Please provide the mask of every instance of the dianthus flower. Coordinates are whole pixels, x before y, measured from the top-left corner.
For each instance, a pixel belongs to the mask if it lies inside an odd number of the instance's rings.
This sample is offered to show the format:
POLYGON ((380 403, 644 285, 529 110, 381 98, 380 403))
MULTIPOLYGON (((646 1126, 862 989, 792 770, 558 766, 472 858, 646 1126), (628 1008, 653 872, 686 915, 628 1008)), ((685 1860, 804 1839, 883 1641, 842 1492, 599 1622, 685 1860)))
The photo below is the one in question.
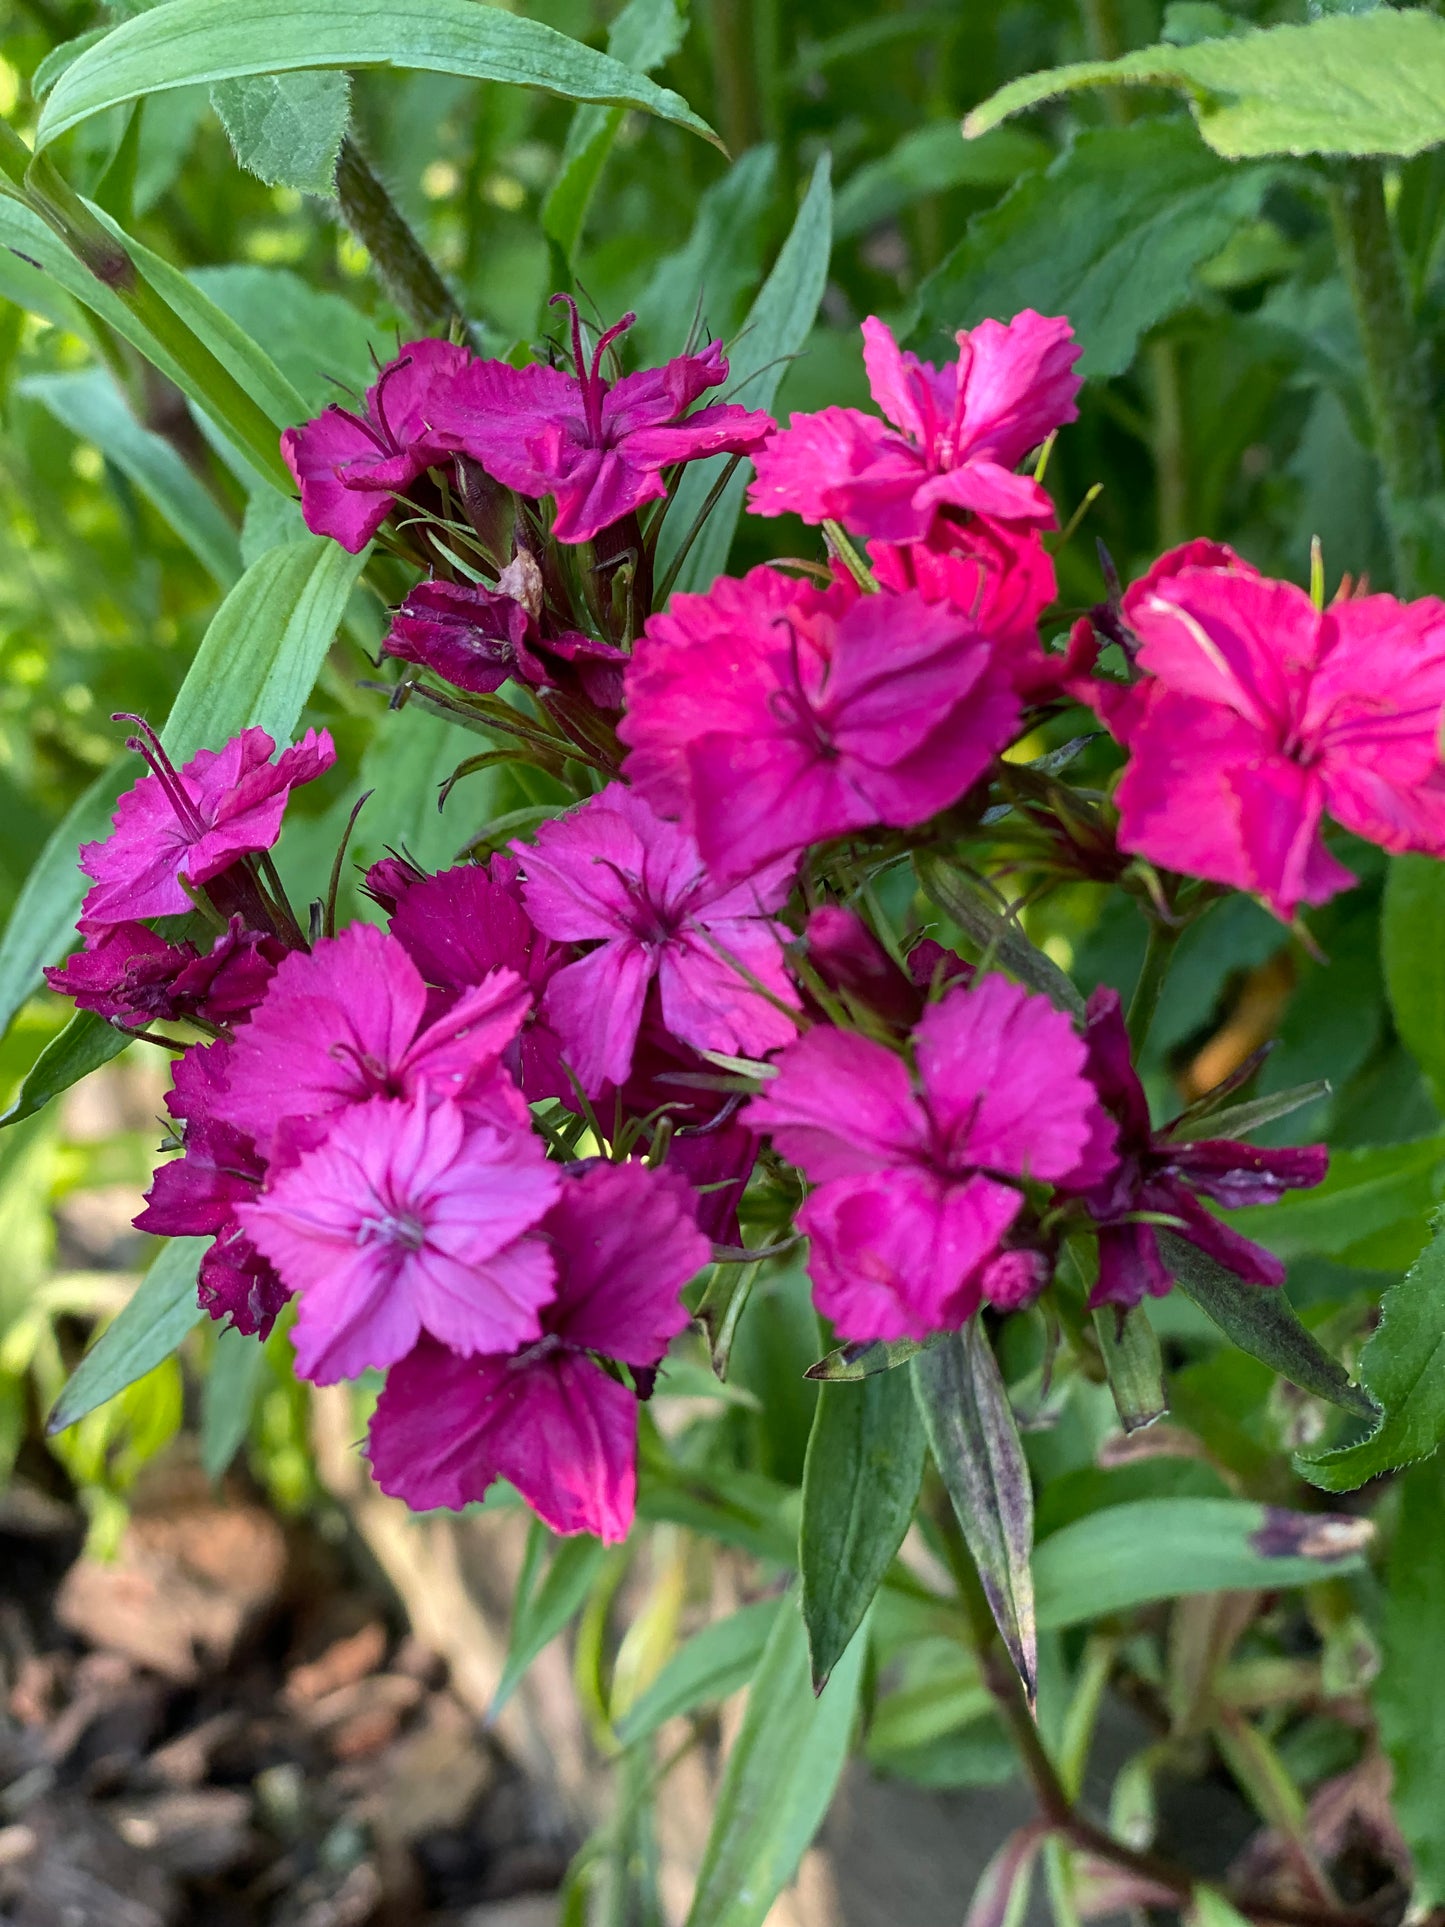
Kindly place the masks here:
POLYGON ((542 1310, 543 1338, 520 1352, 465 1358, 426 1340, 391 1370, 374 1414, 367 1450, 377 1484, 415 1509, 458 1508, 480 1499, 496 1478, 508 1479, 554 1531, 563 1534, 589 1532, 612 1544, 625 1538, 634 1517, 636 1485, 636 1396, 589 1355, 597 1352, 642 1372, 656 1366, 689 1316, 678 1294, 710 1255, 692 1220, 686 1188, 662 1170, 599 1164, 570 1170, 538 1236, 557 1266, 556 1298, 542 1310))
POLYGON ((712 404, 690 415, 686 412, 703 393, 727 380, 728 364, 719 343, 610 383, 600 372, 604 353, 636 318, 629 314, 600 336, 590 361, 586 358, 576 306, 569 296, 557 296, 571 311, 574 375, 538 362, 519 369, 499 360, 474 360, 450 391, 446 420, 451 439, 499 482, 532 498, 551 496, 557 505, 552 531, 560 542, 581 543, 666 491, 663 469, 719 453, 747 453, 759 446, 774 424, 768 415, 729 404, 712 404))
POLYGON ((516 597, 478 584, 433 581, 418 584, 394 614, 383 648, 388 655, 429 669, 453 686, 472 693, 492 693, 510 678, 534 688, 548 688, 574 681, 599 708, 619 708, 624 656, 610 643, 573 631, 543 637, 537 618, 516 597))
POLYGON ((650 982, 657 981, 662 1023, 677 1039, 698 1048, 752 1056, 771 1050, 795 1034, 793 1022, 748 980, 784 1004, 797 1005, 781 949, 782 928, 767 914, 782 905, 791 885, 794 865, 777 862, 728 887, 707 870, 690 835, 656 816, 636 793, 616 783, 563 816, 540 826, 534 845, 515 845, 523 867, 522 899, 537 930, 560 941, 598 945, 559 971, 547 985, 542 1007, 582 1088, 591 1096, 628 1078, 650 982))
POLYGON ((872 316, 863 322, 864 360, 872 395, 888 422, 848 407, 830 407, 811 415, 796 415, 755 455, 756 475, 748 494, 751 511, 766 516, 796 513, 811 524, 834 519, 860 533, 900 542, 926 539, 942 515, 969 511, 1012 521, 1052 522, 1052 505, 1037 482, 1012 472, 1025 455, 1061 425, 1075 419, 1080 378, 1071 372, 1080 351, 1067 320, 1024 310, 1005 325, 991 320, 957 334, 958 361, 939 369, 900 349, 889 328, 872 316))
POLYGON ((1018 1181, 1102 1180, 1111 1166, 1114 1129, 1085 1075, 1086 1047, 1068 1018, 1044 999, 994 975, 950 990, 926 1010, 913 1033, 916 1071, 881 1043, 820 1025, 781 1053, 777 1077, 749 1107, 747 1119, 816 1184, 796 1220, 811 1242, 809 1266, 817 1308, 850 1340, 920 1338, 961 1325, 995 1289, 1010 1306, 1018 1301, 1018 1255, 1000 1249, 1024 1206, 1018 1181))
POLYGON ((973 621, 947 603, 928 605, 917 593, 857 595, 844 583, 823 591, 761 566, 740 581, 722 578, 704 595, 675 596, 668 613, 651 617, 626 675, 627 711, 618 731, 629 748, 623 771, 659 813, 682 819, 712 872, 729 880, 807 845, 877 824, 913 827, 959 799, 1009 741, 1019 722, 1019 702, 988 641, 973 621))
POLYGON ((1090 1303, 1133 1306, 1146 1295, 1164 1296, 1173 1282, 1159 1246, 1157 1224, 1135 1220, 1135 1213, 1163 1214, 1174 1220, 1174 1232, 1241 1278, 1261 1286, 1279 1286, 1286 1269, 1276 1257, 1226 1226, 1199 1202, 1197 1193, 1233 1208, 1273 1203, 1287 1190, 1312 1187, 1323 1180, 1329 1163, 1326 1146, 1264 1149, 1233 1140, 1203 1139, 1180 1141, 1152 1127, 1147 1100, 1132 1064, 1128 1037, 1117 991, 1101 987, 1089 997, 1087 1026, 1088 1072, 1102 1103, 1119 1125, 1118 1164, 1103 1183, 1085 1192, 1083 1202, 1098 1225, 1099 1272, 1090 1303))
POLYGON ((395 499, 435 463, 450 461, 452 444, 437 435, 434 420, 455 379, 473 358, 466 349, 438 339, 406 343, 366 392, 364 408, 358 413, 332 404, 317 418, 282 433, 281 452, 300 490, 303 519, 313 533, 329 536, 354 555, 365 547, 395 505, 395 499))
POLYGON ((269 850, 277 840, 290 790, 323 774, 336 760, 330 733, 313 730, 271 762, 276 745, 269 734, 260 728, 247 728, 218 751, 201 750, 177 771, 152 731, 138 718, 128 717, 144 734, 127 742, 149 763, 151 771, 118 801, 109 837, 80 847, 80 868, 95 881, 83 902, 79 928, 87 935, 98 934, 103 926, 189 912, 195 907, 181 880, 196 888, 214 880, 242 857, 269 850))
POLYGON ((462 1354, 509 1350, 539 1336, 539 1309, 552 1294, 554 1267, 546 1247, 520 1237, 543 1217, 560 1182, 535 1136, 523 1126, 505 1130, 470 1120, 459 1104, 424 1091, 408 1099, 377 1098, 351 1106, 329 1124, 323 1141, 277 1175, 273 1170, 263 1193, 235 1208, 240 1226, 300 1301, 293 1336, 298 1374, 321 1385, 392 1364, 412 1349, 423 1331, 462 1354))
POLYGON ((1126 690, 1095 684, 1095 705, 1131 755, 1115 796, 1120 810, 1119 846, 1170 868, 1256 893, 1286 920, 1302 903, 1319 904, 1355 881, 1351 872, 1328 852, 1320 835, 1324 815, 1386 850, 1445 854, 1445 776, 1437 746, 1445 690, 1445 603, 1431 596, 1404 605, 1386 594, 1343 600, 1318 611, 1303 589, 1266 578, 1225 548, 1195 542, 1167 555, 1123 597, 1122 617, 1138 639, 1143 681, 1126 690))
POLYGON ((282 963, 262 1004, 239 1032, 226 1060, 225 1087, 214 1102, 215 1115, 253 1138, 268 1159, 283 1138, 316 1140, 316 1130, 283 1132, 282 1126, 296 1121, 309 1125, 376 1096, 409 1098, 425 1090, 525 1120, 521 1100, 500 1068, 500 1059, 521 1026, 531 1000, 515 971, 498 970, 454 1000, 444 1014, 427 1024, 428 991, 420 973, 398 939, 369 925, 359 924, 282 963))
POLYGON ((136 1029, 156 1020, 173 1021, 196 1018, 213 1025, 227 1025, 258 1004, 287 948, 273 935, 246 929, 238 915, 204 955, 191 941, 170 942, 138 923, 106 924, 92 943, 61 966, 47 968, 44 973, 50 988, 116 1025, 136 1029))

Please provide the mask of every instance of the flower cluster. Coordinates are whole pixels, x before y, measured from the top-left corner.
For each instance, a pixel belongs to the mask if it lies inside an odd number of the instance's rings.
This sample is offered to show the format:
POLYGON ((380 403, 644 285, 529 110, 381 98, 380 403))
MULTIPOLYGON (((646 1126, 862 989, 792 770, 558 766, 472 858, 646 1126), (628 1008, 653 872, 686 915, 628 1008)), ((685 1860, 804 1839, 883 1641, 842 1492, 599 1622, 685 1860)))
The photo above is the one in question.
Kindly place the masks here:
POLYGON ((845 1340, 925 1340, 982 1312, 1017 1312, 1051 1288, 1064 1240, 1096 1244, 1095 1304, 1127 1309, 1170 1288, 1168 1233, 1255 1286, 1278 1285, 1282 1267, 1209 1209, 1263 1203, 1324 1176, 1322 1149, 1263 1150, 1152 1121, 1115 989, 1062 1005, 1000 969, 1020 952, 980 942, 971 961, 928 934, 915 908, 890 924, 875 886, 889 873, 927 884, 925 858, 981 867, 1001 818, 1035 827, 1042 870, 1127 887, 1165 924, 1233 887, 1289 917, 1353 881, 1321 836, 1325 817, 1386 848, 1445 851, 1445 780, 1435 738, 1445 694, 1445 605, 1361 595, 1326 607, 1205 542, 1176 551, 1051 647, 1053 505, 1026 459, 1077 413, 1069 324, 1029 312, 958 335, 956 360, 935 369, 865 322, 865 367, 880 414, 831 407, 787 424, 705 396, 728 376, 718 345, 627 376, 613 362, 629 316, 588 347, 570 303, 570 357, 517 368, 439 341, 405 346, 354 410, 334 408, 283 438, 308 524, 356 551, 378 537, 421 572, 389 629, 400 687, 497 732, 576 798, 493 856, 427 875, 400 851, 366 873, 377 922, 297 918, 269 861, 289 793, 335 759, 324 732, 281 752, 256 729, 175 769, 152 736, 134 738, 152 769, 119 805, 112 836, 85 849, 84 949, 49 975, 53 986, 126 1029, 185 1025, 170 1102, 178 1153, 156 1171, 142 1228, 210 1238, 199 1289, 211 1314, 263 1335, 285 1307, 299 1373, 316 1383, 386 1372, 366 1449, 379 1484, 417 1507, 464 1505, 506 1478, 557 1531, 625 1535, 635 1506, 637 1405, 690 1314, 683 1292, 708 1262, 731 1263, 797 1224, 818 1309, 845 1340), (826 564, 772 565, 656 601, 657 532, 679 467, 716 454, 753 456, 752 510, 825 525, 826 564), (1021 743, 1083 704, 1096 711, 1128 756, 1112 792, 1070 787, 1021 743))

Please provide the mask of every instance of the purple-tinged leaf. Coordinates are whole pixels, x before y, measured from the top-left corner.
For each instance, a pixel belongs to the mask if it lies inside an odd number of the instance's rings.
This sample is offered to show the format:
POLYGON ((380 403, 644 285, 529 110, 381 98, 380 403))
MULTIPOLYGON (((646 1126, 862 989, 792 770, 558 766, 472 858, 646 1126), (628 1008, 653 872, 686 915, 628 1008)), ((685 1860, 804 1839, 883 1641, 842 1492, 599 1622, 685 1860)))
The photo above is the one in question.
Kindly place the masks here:
POLYGON ((1050 1831, 1045 1823, 1036 1821, 1015 1830, 1007 1836, 986 1865, 975 1887, 963 1927, 1018 1927, 1027 1910, 1036 1858, 1050 1831))

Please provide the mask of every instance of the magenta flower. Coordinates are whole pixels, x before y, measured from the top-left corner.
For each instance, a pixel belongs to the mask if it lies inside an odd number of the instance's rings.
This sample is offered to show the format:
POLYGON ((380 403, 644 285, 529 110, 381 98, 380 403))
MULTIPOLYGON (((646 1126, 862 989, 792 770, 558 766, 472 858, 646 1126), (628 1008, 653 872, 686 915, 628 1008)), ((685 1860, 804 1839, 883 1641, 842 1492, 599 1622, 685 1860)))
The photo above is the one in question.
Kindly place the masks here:
POLYGON ((1325 848, 1320 829, 1326 813, 1356 834, 1389 850, 1445 854, 1445 777, 1437 745, 1445 695, 1445 603, 1429 597, 1405 605, 1384 594, 1340 601, 1321 611, 1294 585, 1266 579, 1227 550, 1193 543, 1165 557, 1123 600, 1123 618, 1139 639, 1138 663, 1146 678, 1125 692, 1096 684, 1098 709, 1131 754, 1117 793, 1120 847, 1168 867, 1256 893, 1283 919, 1352 885, 1355 877, 1325 848))
POLYGON ((323 774, 336 760, 330 733, 312 731, 272 762, 275 742, 264 730, 250 727, 217 751, 201 750, 178 772, 147 725, 130 716, 144 734, 127 742, 146 759, 152 770, 118 801, 109 837, 80 847, 80 868, 95 881, 82 906, 80 929, 89 936, 106 925, 190 912, 194 906, 180 879, 196 887, 211 881, 244 856, 266 851, 277 841, 290 790, 323 774))
POLYGON ((796 513, 811 524, 834 519, 861 533, 899 542, 928 539, 940 517, 969 511, 1009 521, 1051 523, 1053 507, 1037 482, 1012 472, 1027 453, 1061 425, 1075 419, 1080 378, 1071 372, 1080 352, 1068 321, 1024 310, 1005 325, 991 320, 957 334, 958 361, 940 370, 900 349, 889 328, 872 316, 863 323, 864 361, 874 399, 888 422, 851 408, 830 407, 812 415, 797 415, 759 451, 748 506, 760 516, 796 513))
POLYGON ((454 383, 472 359, 467 349, 439 340, 418 340, 404 345, 366 393, 364 410, 355 413, 334 404, 313 420, 282 433, 280 450, 300 490, 303 518, 312 533, 330 536, 353 555, 366 547, 401 495, 433 464, 451 460, 451 444, 437 435, 434 422, 454 383))
POLYGON ((424 1091, 409 1099, 376 1098, 349 1108, 328 1127, 324 1141, 270 1180, 261 1195, 237 1207, 239 1225, 300 1300, 293 1336, 298 1374, 321 1385, 392 1364, 411 1350, 424 1331, 459 1353, 510 1350, 539 1336, 539 1308, 551 1297, 555 1268, 546 1246, 520 1237, 541 1219, 557 1192, 559 1179, 531 1130, 471 1123, 459 1105, 424 1091))
POLYGON ((844 584, 820 592, 764 566, 738 582, 722 578, 705 595, 675 596, 668 613, 651 617, 627 675, 628 710, 618 732, 629 747, 624 772, 659 813, 680 817, 714 874, 731 880, 804 846, 878 824, 916 826, 961 798, 1015 733, 1021 711, 1007 675, 975 622, 944 602, 930 606, 914 593, 855 596, 844 584))
POLYGON ((629 314, 600 336, 590 362, 586 360, 575 302, 558 295, 571 311, 574 375, 538 362, 519 369, 499 360, 473 361, 451 390, 446 419, 453 446, 464 450, 497 480, 526 496, 556 500, 553 533, 560 542, 581 543, 667 491, 662 470, 718 453, 747 453, 758 447, 773 426, 770 416, 728 404, 712 404, 688 415, 695 400, 727 379, 728 365, 720 344, 610 383, 600 374, 604 352, 636 319, 629 314))
POLYGON ((543 1338, 521 1353, 465 1358, 426 1340, 391 1370, 374 1415, 367 1450, 378 1485, 419 1511, 477 1502, 498 1477, 509 1480, 554 1532, 589 1532, 612 1544, 625 1538, 634 1517, 636 1484, 636 1396, 587 1354, 601 1353, 642 1372, 656 1366, 689 1317, 678 1293, 709 1257, 709 1246, 693 1224, 686 1188, 664 1172, 637 1165, 594 1165, 569 1171, 539 1236, 558 1266, 556 1297, 542 1312, 543 1338))
MULTIPOLYGON (((919 1338, 961 1325, 978 1307, 1004 1240, 1024 1206, 1019 1180, 1102 1182, 1112 1167, 1114 1128, 1087 1080, 1085 1046, 1066 1014, 999 976, 990 974, 971 987, 955 987, 925 1011, 914 1032, 916 1071, 877 1041, 819 1026, 782 1052, 777 1076, 746 1115, 816 1186, 796 1219, 811 1241, 810 1270, 817 1307, 848 1340, 919 1338)), ((999 1272, 1009 1297, 1018 1296, 1012 1258, 999 1272)))
POLYGON ((152 1022, 197 1018, 214 1025, 226 1025, 243 1016, 260 1001, 277 965, 287 953, 284 945, 271 935, 246 929, 237 916, 204 956, 190 940, 171 944, 140 923, 107 924, 89 947, 71 956, 63 966, 46 968, 44 975, 51 989, 123 1028, 142 1028, 152 1022))
POLYGON ((795 1025, 753 983, 785 1005, 798 1006, 780 947, 786 931, 766 914, 786 900, 795 866, 777 862, 729 888, 710 875, 687 832, 656 817, 638 795, 615 783, 562 817, 540 826, 534 846, 514 845, 524 868, 523 901, 536 928, 553 939, 598 945, 550 978, 541 1009, 587 1095, 628 1078, 650 982, 657 980, 662 1023, 674 1037, 697 1048, 750 1056, 765 1053, 794 1035, 795 1025))
POLYGON ((1107 1180, 1084 1192, 1083 1202, 1098 1226, 1099 1272, 1090 1303, 1133 1306, 1146 1295, 1165 1296, 1173 1282, 1159 1247, 1156 1224, 1137 1221, 1136 1213, 1164 1214, 1173 1220, 1176 1233, 1241 1278, 1261 1286, 1279 1286, 1286 1269, 1276 1257, 1229 1228, 1199 1203, 1197 1193, 1233 1208, 1273 1203, 1287 1190, 1311 1187, 1323 1181, 1329 1160, 1326 1146, 1266 1149, 1231 1140, 1174 1141, 1167 1126, 1156 1133, 1151 1124, 1147 1100, 1134 1069, 1117 991, 1101 987, 1089 997, 1087 1030, 1088 1072, 1103 1105, 1119 1124, 1118 1164, 1107 1180))
POLYGON ((215 1100, 215 1114, 253 1138, 266 1158, 274 1157, 284 1122, 321 1119, 376 1097, 410 1098, 424 1091, 525 1121, 525 1110, 499 1063, 521 1026, 531 1000, 515 972, 498 969, 454 1000, 444 1015, 427 1024, 428 989, 400 941, 370 925, 357 924, 305 954, 293 954, 281 965, 263 1003, 239 1032, 228 1056, 225 1087, 215 1100))
POLYGON ((475 693, 492 693, 510 678, 534 688, 562 687, 572 682, 599 708, 614 709, 621 707, 621 677, 626 658, 611 643, 575 631, 543 637, 537 618, 515 597, 475 584, 434 581, 418 584, 395 613, 383 647, 386 654, 429 669, 456 688, 475 693))

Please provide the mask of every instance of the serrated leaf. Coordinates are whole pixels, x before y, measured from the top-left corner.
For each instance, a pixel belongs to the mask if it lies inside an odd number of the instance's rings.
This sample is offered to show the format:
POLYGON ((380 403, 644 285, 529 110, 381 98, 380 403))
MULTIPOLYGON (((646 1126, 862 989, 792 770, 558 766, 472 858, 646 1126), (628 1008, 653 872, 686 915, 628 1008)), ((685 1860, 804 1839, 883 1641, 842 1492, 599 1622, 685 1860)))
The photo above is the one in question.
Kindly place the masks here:
POLYGON ((1440 1665, 1441 1602, 1445 1597, 1445 1463, 1437 1458, 1413 1468, 1401 1483, 1401 1508, 1396 1528, 1385 1601, 1382 1641, 1383 1663, 1372 1693, 1383 1742, 1394 1768, 1391 1805, 1414 1861, 1415 1883, 1411 1903, 1424 1911, 1445 1902, 1445 1832, 1441 1826, 1441 1789, 1445 1782, 1445 1674, 1440 1665))
POLYGON ((1321 1347, 1298 1318, 1283 1291, 1253 1285, 1226 1270, 1196 1246, 1162 1228, 1158 1232, 1163 1258, 1180 1289, 1193 1300, 1233 1343, 1299 1388, 1365 1418, 1374 1419, 1378 1411, 1368 1393, 1351 1381, 1344 1367, 1321 1347))
POLYGON ((1350 1491, 1372 1477, 1431 1455, 1445 1437, 1445 1231, 1438 1230, 1404 1277, 1383 1294, 1380 1324, 1366 1345, 1360 1361, 1360 1378, 1383 1414, 1371 1432, 1359 1442, 1312 1457, 1296 1456, 1296 1469, 1313 1483, 1331 1491, 1350 1491))
POLYGON ((753 1603, 701 1629, 674 1654, 647 1689, 615 1725, 616 1738, 627 1747, 653 1734, 666 1721, 723 1699, 747 1685, 759 1663, 783 1603, 775 1598, 753 1603))
POLYGON ((1380 927, 1381 952, 1387 992, 1397 1032, 1425 1073, 1438 1107, 1445 1108, 1445 864, 1429 856, 1403 854, 1390 862, 1380 927))
POLYGON ((846 1760, 867 1636, 859 1632, 820 1696, 813 1693, 806 1636, 795 1599, 783 1603, 753 1680, 743 1721, 727 1759, 686 1927, 761 1927, 782 1887, 789 1881, 826 1812, 846 1760))
POLYGON ((1006 321, 1023 308, 1068 316, 1083 348, 1079 371, 1095 377, 1118 375, 1132 363, 1141 336, 1191 300, 1197 266, 1218 252, 1242 224, 1255 218, 1276 171, 1266 166, 1230 167, 1207 148, 1187 124, 1176 119, 1080 132, 1044 173, 1027 176, 999 204, 973 219, 960 243, 920 288, 920 330, 913 340, 933 352, 947 354, 955 331, 989 317, 1006 321))
MULTIPOLYGON (((607 1550, 600 1540, 583 1535, 556 1541, 556 1549, 544 1576, 536 1586, 528 1584, 530 1574, 525 1568, 515 1604, 507 1659, 487 1716, 495 1721, 538 1654, 559 1635, 581 1606, 602 1565, 607 1550)), ((548 1536, 541 1527, 536 1528, 543 1540, 548 1536)))
POLYGON ((1445 140, 1445 22, 1425 11, 1384 8, 1364 15, 1330 17, 1181 46, 1153 45, 1112 61, 1090 61, 1030 74, 1008 83, 967 115, 965 133, 976 135, 1053 96, 1100 85, 1138 85, 1173 88, 1185 93, 1205 140, 1221 154, 1233 159, 1279 154, 1412 156, 1445 140))
POLYGON ((12 1125, 36 1114, 50 1101, 84 1077, 119 1055, 132 1039, 91 1011, 78 1010, 60 1033, 47 1043, 26 1077, 13 1104, 0 1118, 0 1127, 12 1125))
POLYGON ((246 1437, 256 1399, 265 1371, 265 1355, 261 1339, 227 1326, 218 1331, 215 1353, 202 1387, 200 1421, 200 1460, 208 1478, 218 1481, 228 1469, 246 1437))
POLYGON ((910 1380, 905 1374, 883 1373, 855 1385, 825 1384, 819 1394, 805 1460, 799 1557, 802 1611, 808 1635, 814 1686, 820 1690, 853 1637, 899 1549, 913 1517, 921 1482, 926 1443, 910 1380))
POLYGON ((127 21, 86 51, 58 77, 43 108, 35 138, 37 151, 96 112, 173 87, 300 70, 391 68, 442 73, 530 87, 565 98, 640 109, 714 140, 713 132, 678 95, 538 21, 472 0, 349 0, 169 0, 167 5, 127 21))
POLYGON ((222 122, 239 165, 269 185, 287 187, 333 199, 337 160, 350 115, 350 80, 346 72, 302 71, 289 73, 267 73, 213 82, 210 92, 211 103, 222 122))
POLYGON ((58 1398, 46 1426, 51 1436, 69 1427, 140 1379, 173 1353, 202 1315, 196 1296, 196 1278, 200 1259, 211 1240, 204 1238, 176 1238, 165 1245, 139 1283, 134 1294, 85 1355, 58 1398))
POLYGON ((1033 1529, 1033 1501, 1030 1477, 1007 1392, 986 1334, 977 1319, 914 1358, 909 1369, 931 1452, 948 1493, 1004 1644, 1032 1705, 1037 1689, 1037 1634, 1030 1558, 1033 1529))

